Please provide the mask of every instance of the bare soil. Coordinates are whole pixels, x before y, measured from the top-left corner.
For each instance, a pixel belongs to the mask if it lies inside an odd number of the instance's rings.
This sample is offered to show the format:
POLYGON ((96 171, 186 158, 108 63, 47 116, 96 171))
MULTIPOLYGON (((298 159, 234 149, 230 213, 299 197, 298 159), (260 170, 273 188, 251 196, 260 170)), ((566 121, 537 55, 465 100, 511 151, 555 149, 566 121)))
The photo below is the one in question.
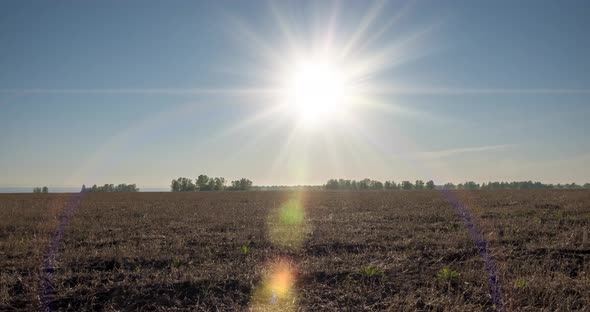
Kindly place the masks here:
POLYGON ((590 311, 590 190, 578 190, 480 191, 353 191, 257 192, 129 193, 45 194, 0 194, 0 311, 31 310, 90 311, 140 310, 153 311, 201 310, 226 311, 236 310, 369 311, 540 311, 590 311), (498 284, 500 303, 494 302, 493 283, 498 284), (462 209, 468 214, 471 230, 467 225, 462 209), (488 269, 490 260, 495 271, 488 269))

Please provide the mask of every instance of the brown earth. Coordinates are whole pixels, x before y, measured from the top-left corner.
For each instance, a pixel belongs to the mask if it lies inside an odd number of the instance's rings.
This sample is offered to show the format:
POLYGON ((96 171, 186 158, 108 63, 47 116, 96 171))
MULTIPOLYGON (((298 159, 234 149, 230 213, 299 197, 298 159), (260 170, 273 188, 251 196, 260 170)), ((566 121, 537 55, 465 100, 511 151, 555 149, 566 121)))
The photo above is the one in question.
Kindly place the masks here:
POLYGON ((34 194, 0 194, 0 310, 108 310, 229 310, 382 311, 489 311, 497 309, 527 311, 590 311, 590 190, 521 190, 517 191, 371 191, 247 192, 34 194), (484 259, 457 206, 465 207, 477 232, 485 242, 496 270, 502 305, 494 305, 484 259))

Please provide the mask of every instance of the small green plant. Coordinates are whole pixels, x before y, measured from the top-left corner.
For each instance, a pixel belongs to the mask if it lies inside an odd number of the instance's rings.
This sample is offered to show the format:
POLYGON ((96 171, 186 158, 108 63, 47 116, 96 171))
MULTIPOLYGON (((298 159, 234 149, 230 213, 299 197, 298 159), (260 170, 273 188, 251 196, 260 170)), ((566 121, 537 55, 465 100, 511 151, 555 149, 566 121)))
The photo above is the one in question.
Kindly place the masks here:
POLYGON ((245 255, 249 253, 249 249, 248 246, 244 245, 241 247, 242 253, 243 254, 245 255))
POLYGON ((563 211, 559 211, 556 213, 556 217, 559 219, 563 219, 564 215, 564 212, 563 211))
POLYGON ((368 265, 363 268, 362 273, 366 276, 371 277, 382 276, 383 274, 382 270, 377 267, 375 267, 371 265, 368 265))
POLYGON ((181 260, 177 258, 173 258, 171 263, 171 267, 175 268, 179 268, 181 265, 182 264, 181 260))
POLYGON ((515 282, 515 286, 516 288, 520 288, 523 289, 527 287, 527 283, 526 280, 522 279, 520 279, 515 282))
POLYGON ((449 282, 453 282, 457 280, 459 275, 458 271, 447 268, 443 268, 436 276, 437 279, 445 281, 451 283, 449 282))
POLYGON ((135 266, 135 271, 136 273, 140 273, 141 271, 141 264, 140 266, 139 264, 135 266))

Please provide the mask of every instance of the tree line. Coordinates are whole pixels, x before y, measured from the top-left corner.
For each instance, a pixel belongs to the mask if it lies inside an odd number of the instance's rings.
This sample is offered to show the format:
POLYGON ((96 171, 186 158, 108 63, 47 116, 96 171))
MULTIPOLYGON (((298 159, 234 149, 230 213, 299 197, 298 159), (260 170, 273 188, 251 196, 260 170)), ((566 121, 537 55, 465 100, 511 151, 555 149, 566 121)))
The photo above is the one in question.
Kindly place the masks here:
POLYGON ((94 192, 139 192, 139 188, 137 188, 136 184, 119 184, 115 186, 114 184, 105 184, 102 186, 98 186, 95 184, 91 187, 87 187, 83 184, 81 189, 81 193, 94 192))
POLYGON ((434 181, 430 180, 426 182, 421 180, 417 180, 413 183, 409 181, 403 181, 400 183, 390 180, 383 182, 366 178, 358 181, 357 180, 339 179, 330 179, 324 186, 325 189, 334 190, 338 189, 353 190, 401 190, 424 189, 434 189, 435 187, 434 181))
POLYGON ((471 190, 484 189, 488 190, 507 189, 590 189, 590 183, 586 183, 583 185, 579 185, 575 183, 565 184, 547 184, 539 182, 527 181, 498 182, 485 182, 481 184, 471 181, 466 182, 455 185, 452 183, 448 183, 442 186, 443 189, 464 189, 471 190))
POLYGON ((43 186, 41 189, 41 187, 37 187, 33 188, 33 193, 48 193, 49 191, 47 186, 43 186))
POLYGON ((434 181, 430 180, 426 182, 422 180, 417 180, 413 183, 409 181, 405 180, 399 183, 389 180, 382 182, 366 178, 362 180, 333 179, 329 179, 324 186, 325 189, 332 190, 336 190, 340 189, 345 190, 413 190, 434 189, 453 190, 457 189, 462 190, 471 190, 486 189, 488 190, 503 189, 590 189, 590 183, 579 185, 575 183, 567 184, 545 184, 540 182, 526 181, 500 182, 489 182, 480 184, 473 181, 469 181, 462 183, 456 185, 452 183, 447 183, 443 185, 435 185, 434 181))
POLYGON ((172 179, 170 187, 172 192, 181 192, 204 191, 221 191, 225 190, 232 191, 246 191, 251 190, 253 184, 251 180, 244 178, 237 180, 231 181, 229 187, 226 183, 225 178, 221 177, 209 177, 206 175, 201 174, 195 179, 194 183, 192 179, 184 177, 180 177, 177 179, 172 179))

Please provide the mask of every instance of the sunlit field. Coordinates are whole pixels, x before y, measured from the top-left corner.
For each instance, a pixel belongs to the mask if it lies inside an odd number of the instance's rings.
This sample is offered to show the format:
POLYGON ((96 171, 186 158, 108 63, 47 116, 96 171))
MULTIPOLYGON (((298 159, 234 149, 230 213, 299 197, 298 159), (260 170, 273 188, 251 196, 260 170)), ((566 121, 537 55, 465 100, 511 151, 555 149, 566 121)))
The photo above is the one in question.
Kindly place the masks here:
POLYGON ((588 235, 590 220, 590 192, 586 190, 541 190, 481 191, 363 191, 135 193, 34 194, 0 194, 0 310, 64 310, 71 311, 98 310, 321 311, 489 311, 498 309, 526 311, 548 310, 553 311, 588 310, 590 306, 590 242, 588 235), (499 298, 503 307, 495 305, 499 298))
POLYGON ((0 0, 0 312, 9 311, 421 311, 486 311, 590 311, 590 0, 479 0, 310 0, 40 1, 0 0))

